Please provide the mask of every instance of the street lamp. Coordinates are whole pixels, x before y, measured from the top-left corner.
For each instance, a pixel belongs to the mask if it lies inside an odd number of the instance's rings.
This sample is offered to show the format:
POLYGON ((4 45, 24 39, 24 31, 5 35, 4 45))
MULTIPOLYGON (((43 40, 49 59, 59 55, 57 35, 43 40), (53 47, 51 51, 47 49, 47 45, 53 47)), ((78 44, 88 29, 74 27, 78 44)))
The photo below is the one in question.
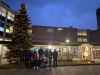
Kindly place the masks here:
POLYGON ((66 40, 66 42, 69 42, 69 40, 66 40))
POLYGON ((67 44, 68 54, 68 59, 69 57, 69 53, 68 44, 69 40, 68 39, 66 40, 67 44))

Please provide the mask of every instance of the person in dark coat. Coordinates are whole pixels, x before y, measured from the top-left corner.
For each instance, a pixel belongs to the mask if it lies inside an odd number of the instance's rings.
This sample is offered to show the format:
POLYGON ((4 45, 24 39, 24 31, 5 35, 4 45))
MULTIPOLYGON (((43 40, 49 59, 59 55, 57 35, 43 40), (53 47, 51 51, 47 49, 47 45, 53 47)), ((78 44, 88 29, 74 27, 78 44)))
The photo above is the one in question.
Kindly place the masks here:
POLYGON ((30 56, 30 52, 31 51, 27 50, 25 52, 25 65, 27 69, 29 66, 30 56))
POLYGON ((47 48, 44 53, 45 58, 46 57, 48 63, 48 55, 49 53, 47 48))
POLYGON ((30 60, 31 58, 30 63, 30 64, 31 69, 34 65, 34 55, 35 57, 33 50, 30 55, 30 60))
POLYGON ((53 53, 54 65, 55 67, 55 61, 56 63, 56 67, 57 65, 57 61, 58 51, 57 53, 56 48, 53 53))
POLYGON ((49 56, 49 65, 51 65, 52 53, 51 49, 49 49, 48 58, 49 56))
POLYGON ((42 48, 42 45, 38 52, 39 56, 39 60, 42 56, 43 59, 43 54, 44 52, 42 48))
POLYGON ((24 59, 25 57, 25 53, 22 48, 20 52, 19 50, 19 68, 20 70, 20 65, 21 63, 21 67, 22 69, 24 59))

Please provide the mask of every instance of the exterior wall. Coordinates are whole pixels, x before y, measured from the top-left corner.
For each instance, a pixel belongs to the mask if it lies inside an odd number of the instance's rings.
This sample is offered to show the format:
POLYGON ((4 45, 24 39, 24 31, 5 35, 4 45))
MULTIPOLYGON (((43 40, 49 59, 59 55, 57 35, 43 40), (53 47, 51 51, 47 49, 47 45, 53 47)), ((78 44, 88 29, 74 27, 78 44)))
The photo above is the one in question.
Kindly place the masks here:
POLYGON ((48 41, 49 43, 52 37, 52 41, 58 41, 63 43, 66 42, 67 38, 70 42, 70 43, 77 42, 77 29, 73 28, 63 28, 63 30, 58 30, 59 27, 52 27, 38 26, 33 26, 32 30, 33 38, 31 39, 36 40, 41 40, 39 41, 43 40, 44 43, 45 41, 44 40, 48 41), (52 29, 54 31, 52 32, 48 32, 49 29, 52 29))
MULTIPOLYGON (((1 6, 7 10, 6 14, 5 21, 4 21, 0 19, 0 25, 2 21, 3 24, 4 22, 4 27, 3 36, 0 35, 0 41, 11 41, 11 37, 6 37, 6 26, 8 25, 13 27, 13 24, 7 22, 7 18, 8 12, 9 11, 14 14, 15 14, 15 11, 14 11, 6 4, 2 2, 1 1, 1 0, 0 1, 0 6, 1 6)), ((0 44, 0 54, 2 54, 3 58, 5 53, 8 49, 6 48, 7 47, 2 44, 0 44)))
POLYGON ((91 39, 91 43, 100 43, 100 30, 96 30, 98 31, 91 32, 90 35, 91 39))
POLYGON ((99 7, 96 11, 97 23, 98 29, 100 29, 100 9, 99 7))
POLYGON ((90 34, 90 30, 87 30, 87 41, 90 45, 90 40, 91 42, 90 37, 91 39, 90 34))

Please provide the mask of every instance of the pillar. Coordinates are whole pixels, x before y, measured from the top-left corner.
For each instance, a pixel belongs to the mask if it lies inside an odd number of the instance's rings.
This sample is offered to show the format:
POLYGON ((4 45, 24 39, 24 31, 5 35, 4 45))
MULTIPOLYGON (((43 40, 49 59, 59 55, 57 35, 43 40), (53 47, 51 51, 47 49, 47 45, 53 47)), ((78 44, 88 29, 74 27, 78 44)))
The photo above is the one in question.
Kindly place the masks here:
POLYGON ((91 47, 91 54, 92 60, 93 62, 93 57, 92 46, 91 47))
POLYGON ((80 61, 81 59, 81 49, 79 45, 79 51, 80 61))
POLYGON ((62 49, 62 57, 63 55, 63 47, 62 49))
POLYGON ((91 55, 90 51, 90 47, 88 47, 89 53, 89 61, 90 59, 90 55, 91 55))
POLYGON ((83 59, 83 50, 81 46, 81 52, 82 50, 81 54, 82 52, 82 61, 83 59))

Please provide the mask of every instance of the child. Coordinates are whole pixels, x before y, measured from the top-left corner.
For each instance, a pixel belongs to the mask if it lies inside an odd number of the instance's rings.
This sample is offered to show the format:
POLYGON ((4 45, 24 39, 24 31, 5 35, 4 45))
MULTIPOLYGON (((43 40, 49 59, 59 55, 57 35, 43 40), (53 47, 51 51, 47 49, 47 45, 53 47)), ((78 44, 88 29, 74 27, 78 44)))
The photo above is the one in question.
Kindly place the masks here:
POLYGON ((44 68, 44 69, 48 66, 48 62, 46 58, 47 57, 44 57, 44 61, 43 62, 40 66, 44 68))

